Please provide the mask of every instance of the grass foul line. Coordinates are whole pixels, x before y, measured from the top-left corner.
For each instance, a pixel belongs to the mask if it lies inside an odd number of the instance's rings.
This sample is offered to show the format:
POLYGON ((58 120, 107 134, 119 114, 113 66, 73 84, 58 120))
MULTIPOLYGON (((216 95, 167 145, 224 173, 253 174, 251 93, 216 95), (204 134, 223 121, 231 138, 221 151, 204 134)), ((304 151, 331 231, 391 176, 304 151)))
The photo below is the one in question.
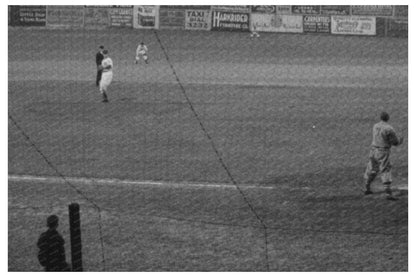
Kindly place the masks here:
MULTIPOLYGON (((123 185, 142 186, 146 186, 182 188, 195 188, 230 189, 236 189, 235 185, 232 185, 224 183, 199 183, 177 182, 148 181, 132 180, 127 180, 112 178, 94 178, 74 177, 70 177, 66 176, 65 179, 72 183, 87 185, 91 184, 98 185, 123 185)), ((51 176, 16 175, 8 175, 8 179, 12 181, 32 181, 52 183, 61 182, 63 178, 51 176)), ((275 187, 265 186, 245 185, 244 188, 248 189, 271 190, 276 189, 275 187)))

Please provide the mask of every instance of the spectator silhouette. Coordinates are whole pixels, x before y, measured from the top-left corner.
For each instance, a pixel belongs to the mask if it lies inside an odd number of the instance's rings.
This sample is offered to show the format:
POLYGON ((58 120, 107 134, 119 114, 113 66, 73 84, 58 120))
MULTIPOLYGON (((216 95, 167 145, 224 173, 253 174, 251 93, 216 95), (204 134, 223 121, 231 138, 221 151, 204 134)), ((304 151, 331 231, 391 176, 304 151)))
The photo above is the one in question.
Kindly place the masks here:
POLYGON ((59 223, 59 219, 56 215, 52 215, 47 218, 47 224, 48 230, 42 233, 37 243, 38 249, 39 247, 38 259, 41 265, 44 267, 45 271, 70 271, 70 268, 66 261, 64 244, 65 242, 62 236, 58 233, 57 228, 59 223))

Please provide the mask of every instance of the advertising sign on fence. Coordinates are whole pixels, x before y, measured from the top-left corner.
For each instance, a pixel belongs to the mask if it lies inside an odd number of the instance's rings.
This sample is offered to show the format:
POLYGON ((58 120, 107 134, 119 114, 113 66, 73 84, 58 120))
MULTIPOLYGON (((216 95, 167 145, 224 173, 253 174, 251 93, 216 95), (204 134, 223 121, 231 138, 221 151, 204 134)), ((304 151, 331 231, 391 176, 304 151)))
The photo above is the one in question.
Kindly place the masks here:
POLYGON ((322 5, 321 8, 321 14, 326 15, 350 15, 350 6, 346 5, 322 5))
POLYGON ((241 12, 243 13, 250 12, 250 6, 248 5, 222 5, 224 6, 218 5, 220 6, 211 6, 211 9, 214 11, 216 11, 241 12))
POLYGON ((13 25, 18 26, 46 26, 46 6, 12 6, 12 7, 9 19, 13 25))
POLYGON ((276 13, 279 14, 283 14, 288 15, 286 14, 291 14, 291 6, 289 5, 279 5, 275 6, 276 8, 276 13))
POLYGON ((406 19, 387 19, 387 34, 388 36, 403 37, 408 37, 408 20, 406 19))
POLYGON ((109 12, 109 8, 105 7, 90 7, 86 6, 84 12, 84 27, 87 28, 95 28, 99 29, 102 28, 106 28, 110 23, 109 12))
POLYGON ((184 29, 185 25, 185 10, 181 9, 161 8, 160 7, 159 14, 159 27, 161 28, 176 29, 184 29))
POLYGON ((392 16, 393 14, 393 6, 389 5, 352 5, 351 8, 351 14, 354 15, 360 15, 379 16, 392 16))
POLYGON ((394 6, 394 16, 399 17, 406 17, 407 19, 408 15, 408 6, 406 5, 396 5, 398 6, 394 6))
POLYGON ((127 7, 123 7, 119 6, 121 7, 114 7, 110 8, 109 12, 110 20, 110 26, 119 27, 132 27, 133 25, 133 6, 127 7))
POLYGON ((204 10, 208 10, 212 7, 208 5, 161 5, 160 8, 160 10, 167 8, 168 9, 175 9, 186 10, 191 9, 204 10))
POLYGON ((303 16, 303 32, 320 33, 330 33, 331 17, 329 16, 306 15, 303 16))
POLYGON ((299 33, 303 32, 303 24, 302 15, 288 15, 266 14, 252 14, 251 27, 257 31, 268 32, 284 32, 299 33))
POLYGON ((185 13, 185 29, 190 30, 210 30, 211 22, 211 12, 208 10, 195 10, 191 9, 193 10, 186 10, 185 13))
POLYGON ((65 28, 73 27, 78 28, 83 27, 84 19, 84 6, 47 6, 47 21, 46 23, 48 27, 52 27, 65 28))
POLYGON ((228 11, 212 11, 212 30, 241 31, 249 31, 249 13, 234 12, 228 11))
POLYGON ((134 6, 133 9, 133 27, 135 28, 150 29, 158 29, 159 27, 159 7, 157 6, 143 5, 145 6, 134 6))
POLYGON ((320 14, 320 6, 318 5, 302 5, 298 6, 291 6, 292 8, 292 13, 295 14, 320 14))
POLYGON ((331 16, 331 33, 336 34, 364 35, 376 35, 376 18, 369 16, 331 16))
POLYGON ((254 13, 267 13, 271 14, 276 13, 276 6, 270 5, 266 6, 268 5, 260 6, 261 5, 257 6, 251 6, 251 11, 254 13))

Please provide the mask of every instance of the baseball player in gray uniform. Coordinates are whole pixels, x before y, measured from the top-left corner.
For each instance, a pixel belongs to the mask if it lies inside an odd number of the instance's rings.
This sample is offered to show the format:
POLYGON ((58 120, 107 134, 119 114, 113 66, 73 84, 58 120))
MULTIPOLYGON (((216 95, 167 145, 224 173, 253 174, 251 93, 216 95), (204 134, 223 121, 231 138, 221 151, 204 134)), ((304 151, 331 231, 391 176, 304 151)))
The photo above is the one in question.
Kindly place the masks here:
POLYGON ((381 121, 375 124, 373 128, 373 138, 367 166, 364 176, 365 182, 365 195, 372 194, 371 185, 378 173, 381 173, 381 179, 384 186, 388 201, 389 200, 397 200, 392 194, 391 185, 392 181, 391 170, 392 167, 389 159, 390 153, 390 148, 393 146, 397 146, 403 143, 403 137, 399 137, 394 130, 392 126, 387 123, 389 119, 389 114, 385 112, 382 112, 380 117, 381 121))

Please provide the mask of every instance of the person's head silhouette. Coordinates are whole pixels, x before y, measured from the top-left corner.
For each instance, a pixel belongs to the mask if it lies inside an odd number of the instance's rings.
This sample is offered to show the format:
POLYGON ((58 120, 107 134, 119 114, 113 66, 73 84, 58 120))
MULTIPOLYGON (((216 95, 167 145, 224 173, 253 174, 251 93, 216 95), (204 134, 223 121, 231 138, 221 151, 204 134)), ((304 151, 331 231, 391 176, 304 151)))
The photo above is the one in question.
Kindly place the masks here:
POLYGON ((58 216, 54 215, 52 215, 47 218, 47 227, 48 227, 52 229, 56 229, 58 227, 59 221, 58 216))

